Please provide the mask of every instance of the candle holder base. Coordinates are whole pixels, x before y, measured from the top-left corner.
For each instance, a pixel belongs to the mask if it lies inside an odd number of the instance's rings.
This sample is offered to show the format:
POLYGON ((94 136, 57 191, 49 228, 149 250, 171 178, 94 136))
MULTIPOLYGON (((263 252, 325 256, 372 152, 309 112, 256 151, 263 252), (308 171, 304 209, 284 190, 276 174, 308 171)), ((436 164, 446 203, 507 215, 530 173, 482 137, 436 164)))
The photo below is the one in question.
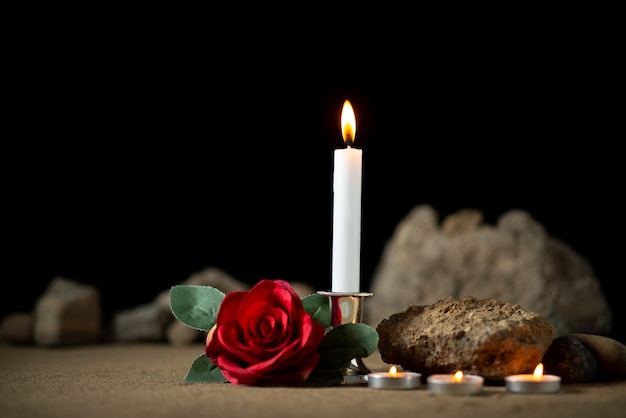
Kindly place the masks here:
MULTIPOLYGON (((373 293, 363 292, 341 292, 319 291, 316 293, 329 297, 331 312, 331 326, 335 327, 342 324, 353 323, 362 323, 363 313, 364 298, 374 295, 373 293)), ((367 384, 368 380, 368 374, 371 372, 363 362, 362 358, 356 357, 351 360, 350 365, 342 370, 343 377, 342 384, 367 384)))

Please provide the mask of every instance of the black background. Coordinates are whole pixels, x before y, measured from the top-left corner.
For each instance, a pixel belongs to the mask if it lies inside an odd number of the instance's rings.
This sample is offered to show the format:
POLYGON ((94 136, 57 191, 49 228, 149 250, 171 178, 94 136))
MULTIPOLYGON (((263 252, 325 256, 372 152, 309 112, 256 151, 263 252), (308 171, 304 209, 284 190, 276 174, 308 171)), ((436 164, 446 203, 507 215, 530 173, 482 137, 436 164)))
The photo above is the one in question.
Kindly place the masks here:
POLYGON ((623 138, 623 115, 615 105, 617 81, 616 57, 584 33, 532 39, 518 35, 459 37, 449 42, 416 36, 393 48, 358 43, 358 53, 335 41, 335 46, 287 42, 276 49, 276 38, 259 40, 253 35, 240 44, 227 44, 198 30, 192 44, 187 33, 124 30, 100 23, 94 31, 88 22, 68 29, 60 25, 42 36, 37 35, 13 51, 9 121, 4 149, 4 293, 0 314, 30 310, 53 277, 59 275, 99 287, 106 315, 152 301, 157 294, 209 266, 219 267, 236 278, 252 284, 265 277, 307 282, 322 290, 330 289, 333 150, 343 146, 339 123, 342 102, 349 98, 357 115, 356 147, 363 149, 362 289, 366 291, 385 245, 400 220, 417 204, 430 204, 443 217, 464 208, 480 209, 490 224, 510 209, 525 209, 554 237, 564 241, 590 262, 614 311, 614 336, 624 338, 623 309, 617 286, 622 273, 617 267, 623 250, 621 142, 623 138))

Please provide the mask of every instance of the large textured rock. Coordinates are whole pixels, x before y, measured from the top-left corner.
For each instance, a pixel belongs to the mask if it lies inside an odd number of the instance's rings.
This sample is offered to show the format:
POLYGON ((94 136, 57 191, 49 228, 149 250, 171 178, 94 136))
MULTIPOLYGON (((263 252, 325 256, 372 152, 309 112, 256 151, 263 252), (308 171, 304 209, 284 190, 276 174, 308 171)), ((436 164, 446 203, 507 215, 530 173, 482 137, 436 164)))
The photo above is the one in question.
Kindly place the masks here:
POLYGON ((555 334, 555 329, 549 322, 537 313, 527 311, 519 306, 492 299, 479 299, 472 297, 465 297, 460 299, 448 298, 427 306, 412 305, 382 321, 376 328, 379 335, 379 350, 383 362, 400 365, 405 369, 419 372, 425 375, 436 373, 453 373, 458 370, 468 373, 483 376, 487 381, 500 382, 508 375, 532 372, 550 346, 555 334))
POLYGON ((429 205, 415 207, 399 224, 394 234, 386 246, 370 287, 374 294, 364 312, 364 321, 373 326, 390 315, 412 305, 427 305, 447 297, 459 298, 468 295, 480 298, 492 298, 522 306, 526 309, 540 314, 556 327, 557 336, 575 332, 603 335, 610 332, 612 316, 608 303, 588 262, 565 243, 553 238, 526 211, 512 210, 502 215, 495 226, 482 224, 482 212, 467 209, 446 217, 440 227, 437 214, 429 205))

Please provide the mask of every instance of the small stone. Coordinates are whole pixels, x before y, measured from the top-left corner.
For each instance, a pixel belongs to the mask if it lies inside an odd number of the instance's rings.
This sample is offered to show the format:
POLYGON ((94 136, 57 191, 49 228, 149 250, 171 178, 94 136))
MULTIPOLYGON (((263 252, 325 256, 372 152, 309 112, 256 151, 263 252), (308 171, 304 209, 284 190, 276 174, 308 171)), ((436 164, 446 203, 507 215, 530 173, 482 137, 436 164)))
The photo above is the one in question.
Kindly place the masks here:
POLYGON ((171 315, 163 311, 158 305, 153 303, 139 306, 134 308, 118 312, 114 316, 113 325, 115 341, 124 342, 159 342, 165 339, 166 326, 172 321, 171 315))
POLYGON ((545 354, 543 360, 544 370, 546 374, 553 374, 561 377, 563 383, 581 383, 595 380, 598 376, 598 362, 594 354, 589 350, 577 339, 569 335, 556 338, 552 343, 545 354))
POLYGON ((101 326, 102 313, 100 303, 100 293, 98 289, 92 286, 59 276, 51 281, 43 295, 37 302, 35 307, 34 340, 37 345, 50 346, 58 346, 80 344, 88 344, 96 342, 100 339, 102 331, 101 326))
POLYGON ((35 319, 33 314, 27 313, 13 313, 4 317, 0 326, 0 339, 11 344, 32 344, 34 341, 33 332, 35 319))
POLYGON ((592 351, 598 360, 600 371, 600 375, 604 378, 612 379, 617 378, 626 378, 626 346, 618 341, 608 337, 597 335, 578 333, 574 333, 570 335, 577 339, 587 348, 592 351))

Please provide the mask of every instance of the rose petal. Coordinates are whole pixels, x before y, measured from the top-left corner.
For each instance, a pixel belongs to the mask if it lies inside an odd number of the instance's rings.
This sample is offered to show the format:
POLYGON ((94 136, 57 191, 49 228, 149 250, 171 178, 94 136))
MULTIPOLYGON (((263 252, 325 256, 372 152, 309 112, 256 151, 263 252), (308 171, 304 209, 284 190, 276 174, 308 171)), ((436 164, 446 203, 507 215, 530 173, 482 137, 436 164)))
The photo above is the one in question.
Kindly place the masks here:
POLYGON ((238 317, 238 313, 239 307, 245 299, 248 292, 231 292, 227 293, 221 303, 216 319, 216 324, 219 326, 220 323, 232 321, 236 321, 238 317))

